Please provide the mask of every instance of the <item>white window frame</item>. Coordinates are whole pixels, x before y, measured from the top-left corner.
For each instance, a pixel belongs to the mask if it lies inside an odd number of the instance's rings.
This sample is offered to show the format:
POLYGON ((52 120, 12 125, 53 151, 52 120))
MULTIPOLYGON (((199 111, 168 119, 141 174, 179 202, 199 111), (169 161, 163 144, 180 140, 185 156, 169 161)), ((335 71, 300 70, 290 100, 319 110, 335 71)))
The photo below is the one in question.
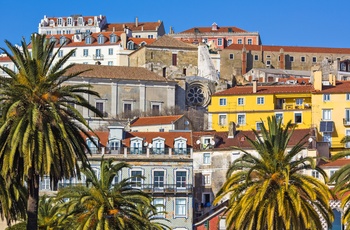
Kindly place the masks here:
POLYGON ((323 132, 322 139, 323 142, 328 142, 329 144, 329 146, 331 146, 332 140, 332 133, 330 132, 323 132))
POLYGON ((152 184, 155 190, 156 189, 163 189, 166 184, 167 184, 166 181, 167 176, 166 174, 166 170, 162 169, 155 169, 153 170, 152 171, 152 182, 153 182, 152 184), (155 181, 155 172, 163 172, 163 181, 155 181), (156 182, 159 183, 163 183, 163 186, 158 185, 156 188, 155 184, 156 182))
POLYGON ((228 39, 227 42, 227 46, 229 46, 233 43, 232 39, 228 39))
MULTIPOLYGON (((140 183, 140 186, 135 185, 135 186, 132 187, 135 188, 142 188, 144 181, 142 178, 132 178, 129 180, 133 183, 140 183)), ((130 177, 134 176, 133 175, 133 172, 141 172, 141 176, 145 175, 144 174, 144 170, 140 168, 134 168, 130 169, 130 177)))
POLYGON ((312 62, 315 63, 317 63, 317 57, 313 56, 312 58, 312 62))
POLYGON ((333 120, 332 119, 332 110, 330 109, 322 109, 322 120, 327 121, 333 120))
POLYGON ((223 39, 222 38, 218 38, 218 46, 222 46, 223 44, 223 39))
POLYGON ((304 100, 302 99, 304 98, 297 98, 295 103, 297 103, 295 104, 299 106, 302 105, 304 100))
POLYGON ((229 59, 232 60, 234 60, 234 54, 232 53, 229 54, 229 59))
POLYGON ((226 126, 227 124, 227 114, 218 114, 218 118, 219 122, 218 122, 220 126, 226 126))
POLYGON ((108 61, 108 63, 106 63, 110 66, 113 66, 113 61, 108 61))
POLYGON ((244 105, 245 103, 245 98, 238 98, 237 100, 237 104, 240 105, 244 105))
POLYGON ((210 153, 206 152, 208 153, 203 153, 203 165, 211 165, 211 153, 210 153))
POLYGON ((187 187, 187 185, 189 181, 189 172, 186 170, 176 170, 174 171, 175 175, 175 185, 176 189, 186 189, 187 187), (186 181, 178 181, 177 174, 179 172, 184 172, 186 173, 185 180, 186 181), (180 185, 182 186, 177 186, 178 183, 182 184, 180 185), (183 188, 182 183, 185 183, 185 185, 183 188))
POLYGON ((237 41, 237 44, 242 44, 242 39, 240 37, 237 41))
POLYGON ((210 186, 211 184, 211 173, 209 172, 203 172, 202 175, 202 186, 210 186))
POLYGON ((350 101, 350 93, 346 93, 346 100, 349 101, 350 101))
POLYGON ((226 106, 227 104, 227 99, 225 98, 219 98, 219 105, 222 106, 226 106))
POLYGON ((325 102, 330 101, 331 96, 329 95, 331 94, 323 94, 323 101, 325 102))
POLYGON ((283 123, 283 115, 285 114, 281 113, 275 113, 276 121, 278 119, 282 119, 282 125, 283 123), (282 118, 279 118, 280 117, 282 118))
POLYGON ((311 175, 313 177, 319 179, 320 177, 320 175, 318 171, 314 170, 312 170, 311 175))
POLYGON ((89 56, 89 49, 83 49, 83 56, 85 57, 89 56))
POLYGON ((108 55, 113 55, 113 48, 108 48, 108 55))
POLYGON ((247 44, 250 45, 252 45, 253 44, 253 40, 250 38, 247 39, 247 44))
POLYGON ((300 59, 300 61, 304 63, 305 61, 306 63, 306 57, 305 56, 301 56, 300 59))
POLYGON ((187 218, 188 212, 187 214, 188 205, 187 198, 175 198, 174 203, 174 217, 187 218), (180 207, 178 206, 181 205, 180 207), (181 200, 181 204, 180 202, 181 200))
POLYGON ((261 127, 263 123, 261 121, 257 121, 259 122, 256 122, 256 130, 259 131, 261 130, 261 127))
POLYGON ((264 105, 264 100, 265 102, 264 97, 257 97, 257 104, 260 105, 264 105))
POLYGON ((163 198, 155 197, 157 198, 153 198, 152 204, 156 207, 157 214, 153 217, 157 217, 164 218, 165 216, 165 199, 163 198))
POLYGON ((57 56, 59 57, 63 57, 63 50, 61 50, 63 49, 59 50, 57 56))
POLYGON ((244 113, 238 113, 237 116, 237 124, 240 125, 246 125, 246 114, 244 113), (241 117, 243 117, 243 123, 242 120, 240 118, 241 117))

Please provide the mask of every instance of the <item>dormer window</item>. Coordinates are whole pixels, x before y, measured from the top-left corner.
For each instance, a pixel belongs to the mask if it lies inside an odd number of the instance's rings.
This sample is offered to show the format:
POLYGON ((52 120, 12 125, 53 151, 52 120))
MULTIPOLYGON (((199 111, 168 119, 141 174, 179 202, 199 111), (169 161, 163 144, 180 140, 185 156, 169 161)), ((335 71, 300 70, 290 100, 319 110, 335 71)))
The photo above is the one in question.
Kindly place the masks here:
POLYGON ((140 45, 142 47, 146 45, 146 42, 141 42, 140 45))
POLYGON ((115 34, 111 34, 110 37, 110 43, 116 43, 117 41, 117 39, 115 38, 117 38, 115 34))
POLYGON ((134 50, 134 42, 130 41, 127 43, 127 49, 130 50, 134 50))
POLYGON ((97 154, 98 152, 99 145, 99 141, 97 137, 92 137, 92 139, 86 138, 86 143, 88 147, 92 154, 97 154))
POLYGON ((174 140, 174 154, 187 154, 187 139, 183 138, 184 137, 179 137, 174 140))
POLYGON ((57 24, 58 26, 62 26, 62 18, 58 18, 57 20, 57 24))
POLYGON ((79 26, 83 26, 83 17, 79 17, 78 20, 78 24, 79 26))
POLYGON ((72 25, 72 17, 68 17, 67 20, 67 25, 72 25))
POLYGON ((56 41, 57 41, 55 37, 51 37, 50 40, 50 42, 56 43, 56 41))
POLYGON ((114 154, 119 154, 120 152, 120 146, 121 148, 120 140, 116 138, 112 138, 110 139, 109 139, 108 143, 109 153, 114 154))
POLYGON ((143 152, 143 139, 138 137, 135 137, 130 139, 130 154, 142 154, 143 152))
POLYGON ((104 44, 105 40, 103 35, 101 33, 98 37, 98 44, 104 44))
POLYGON ((88 20, 88 25, 92 25, 93 23, 93 21, 90 17, 88 20))
POLYGON ((62 45, 66 44, 66 40, 67 42, 66 37, 62 36, 60 39, 60 45, 62 45))
POLYGON ((49 26, 54 26, 55 24, 54 20, 51 19, 49 24, 51 25, 49 26))
POLYGON ((153 148, 152 149, 152 153, 155 154, 165 154, 165 139, 160 137, 156 137, 158 138, 154 138, 152 144, 153 148))
POLYGON ((92 37, 90 36, 86 37, 85 40, 86 44, 91 44, 92 42, 92 37))

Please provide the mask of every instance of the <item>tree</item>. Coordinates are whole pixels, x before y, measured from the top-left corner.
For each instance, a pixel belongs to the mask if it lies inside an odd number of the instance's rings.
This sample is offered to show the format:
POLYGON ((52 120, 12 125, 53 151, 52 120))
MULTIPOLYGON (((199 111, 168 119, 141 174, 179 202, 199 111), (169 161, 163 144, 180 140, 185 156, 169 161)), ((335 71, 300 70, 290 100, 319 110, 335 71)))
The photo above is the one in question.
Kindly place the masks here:
POLYGON ((19 181, 25 182, 28 190, 27 211, 27 229, 37 229, 37 219, 40 178, 47 174, 54 183, 63 178, 80 177, 79 161, 83 167, 89 163, 85 152, 87 148, 85 141, 81 133, 92 140, 88 132, 89 128, 87 123, 81 114, 75 109, 75 105, 91 110, 101 116, 99 111, 86 101, 82 94, 98 96, 96 92, 92 91, 90 85, 84 84, 70 85, 65 83, 82 72, 68 74, 67 70, 73 65, 64 65, 76 50, 71 51, 58 60, 55 59, 61 47, 54 53, 55 42, 47 39, 45 35, 32 34, 30 46, 23 38, 21 45, 23 50, 7 41, 5 41, 9 50, 0 48, 12 61, 18 71, 14 71, 8 68, 0 66, 10 77, 0 77, 0 98, 2 114, 2 124, 0 128, 0 150, 1 174, 5 177, 15 175, 20 176, 19 181))
MULTIPOLYGON (((331 183, 335 183, 334 192, 336 193, 337 197, 337 198, 341 200, 341 204, 340 206, 344 211, 343 215, 342 216, 342 221, 344 225, 345 225, 347 230, 350 229, 350 206, 349 208, 350 196, 349 192, 350 190, 350 165, 346 164, 338 170, 333 174, 330 180, 331 183)), ((346 157, 350 155, 350 151, 346 150, 348 151, 342 151, 332 156, 332 161, 346 157)), ((349 136, 345 136, 341 141, 341 143, 346 143, 350 141, 350 137, 349 136)))
POLYGON ((113 163, 112 159, 106 160, 102 159, 100 165, 100 178, 98 178, 93 169, 89 168, 82 171, 86 178, 86 186, 72 186, 61 189, 56 198, 63 200, 68 200, 63 207, 65 213, 67 213, 67 217, 73 217, 76 221, 75 229, 106 229, 127 229, 127 227, 133 226, 133 229, 142 229, 150 222, 147 218, 139 213, 138 205, 145 207, 151 207, 151 197, 147 194, 138 189, 133 188, 133 183, 130 178, 124 179, 117 183, 114 183, 114 178, 118 176, 120 171, 124 168, 129 167, 126 163, 113 163))
POLYGON ((333 214, 329 204, 331 193, 327 185, 321 181, 305 174, 299 173, 305 169, 313 169, 317 171, 327 180, 327 176, 323 170, 315 165, 315 159, 308 157, 298 157, 298 153, 302 151, 306 136, 301 138, 299 142, 288 151, 287 146, 294 130, 290 121, 287 124, 284 129, 280 120, 276 120, 276 117, 267 118, 267 128, 264 123, 261 127, 261 134, 254 130, 256 140, 245 137, 256 151, 256 154, 248 152, 242 149, 243 155, 232 163, 227 173, 227 179, 223 186, 218 193, 214 202, 217 203, 228 195, 229 199, 226 222, 230 229, 274 229, 278 230, 301 229, 322 229, 322 224, 321 217, 325 220, 329 227, 333 221, 333 214))

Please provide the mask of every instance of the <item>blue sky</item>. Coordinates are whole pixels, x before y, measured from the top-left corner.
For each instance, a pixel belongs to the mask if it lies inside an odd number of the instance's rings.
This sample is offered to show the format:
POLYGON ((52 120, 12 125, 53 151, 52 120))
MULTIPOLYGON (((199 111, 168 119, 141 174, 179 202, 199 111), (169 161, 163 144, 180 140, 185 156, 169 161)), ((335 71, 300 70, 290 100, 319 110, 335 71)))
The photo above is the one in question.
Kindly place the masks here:
POLYGON ((54 1, 34 0, 30 1, 20 0, 15 1, 7 0, 0 0, 1 11, 0 18, 0 47, 5 47, 4 39, 14 44, 19 43, 24 35, 28 41, 31 32, 37 32, 39 23, 43 16, 66 16, 77 14, 89 16, 101 14, 107 16, 108 22, 133 22, 137 16, 140 22, 162 20, 167 33, 171 25, 176 33, 192 27, 209 26, 215 21, 219 26, 235 26, 253 32, 259 32, 263 44, 270 45, 329 47, 350 48, 350 40, 349 11, 350 1, 344 0, 327 1, 323 0, 256 0, 244 1, 230 0, 214 1, 204 0, 200 1, 194 0, 179 0, 175 1, 161 0, 146 1, 142 0, 127 1, 107 0, 66 0, 54 1))

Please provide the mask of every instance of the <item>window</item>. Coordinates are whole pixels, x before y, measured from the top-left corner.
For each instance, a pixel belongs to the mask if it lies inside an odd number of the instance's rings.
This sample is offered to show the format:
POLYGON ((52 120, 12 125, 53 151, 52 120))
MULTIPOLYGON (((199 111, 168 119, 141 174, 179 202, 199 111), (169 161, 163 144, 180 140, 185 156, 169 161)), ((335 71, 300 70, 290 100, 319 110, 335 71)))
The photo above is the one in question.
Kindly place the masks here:
POLYGON ((93 21, 90 17, 88 20, 88 25, 92 25, 93 21))
POLYGON ((292 56, 290 56, 290 62, 294 62, 294 57, 292 56))
POLYGON ((270 59, 271 57, 271 55, 266 55, 266 59, 270 59))
POLYGON ((131 173, 131 182, 133 183, 134 187, 136 187, 140 188, 142 184, 142 180, 141 175, 142 177, 142 171, 140 170, 132 170, 131 173))
POLYGON ((312 62, 315 63, 317 62, 317 57, 312 57, 312 62))
POLYGON ((244 105, 244 98, 238 98, 238 105, 244 105))
POLYGON ((232 60, 234 59, 234 54, 230 53, 232 54, 229 54, 229 59, 232 60))
POLYGON ((297 98, 296 101, 296 105, 300 105, 299 106, 303 104, 303 99, 299 98, 297 98))
POLYGON ((238 39, 237 42, 238 44, 242 44, 242 39, 238 39))
POLYGON ((72 19, 73 18, 69 17, 67 19, 67 25, 72 25, 72 19))
POLYGON ((323 109, 322 112, 322 119, 325 120, 331 120, 331 110, 329 109, 323 109))
POLYGON ((164 198, 154 198, 153 200, 153 204, 156 208, 157 214, 156 213, 155 217, 164 217, 165 213, 165 209, 164 198))
POLYGON ((238 114, 237 116, 238 124, 241 125, 245 125, 245 114, 238 114))
POLYGON ((330 170, 329 173, 330 175, 329 176, 331 177, 335 174, 337 170, 330 170))
POLYGON ((83 56, 86 57, 88 56, 88 49, 83 49, 83 56))
POLYGON ((113 55, 113 48, 109 48, 108 50, 108 54, 111 55, 113 55))
POLYGON ((57 30, 57 34, 62 34, 61 30, 57 30))
POLYGON ((91 44, 92 42, 92 38, 90 37, 86 37, 85 42, 87 44, 91 44))
POLYGON ((123 110, 124 113, 130 113, 132 110, 132 104, 130 103, 124 103, 123 110))
POLYGON ((83 62, 83 64, 88 64, 88 62, 83 62))
POLYGON ((111 66, 113 66, 113 61, 108 61, 108 65, 111 66))
POLYGON ((349 101, 350 101, 350 93, 347 93, 346 96, 346 100, 349 101))
POLYGON ((177 66, 177 54, 172 54, 172 64, 173 66, 177 66))
POLYGON ((300 60, 302 61, 300 62, 305 62, 306 60, 306 59, 303 55, 300 60))
POLYGON ((254 61, 258 61, 259 59, 259 55, 254 55, 254 61))
POLYGON ((276 113, 275 116, 277 121, 282 120, 282 124, 283 122, 283 113, 276 113))
POLYGON ((187 175, 186 171, 176 171, 176 187, 179 188, 186 188, 187 184, 187 175))
POLYGON ((110 140, 108 144, 108 145, 111 151, 112 150, 118 150, 119 148, 119 140, 113 139, 115 140, 110 140))
POLYGON ((76 52, 75 50, 72 54, 72 57, 76 57, 76 52))
POLYGON ((260 131, 262 126, 262 122, 256 122, 256 130, 259 131, 260 131))
POLYGON ((44 176, 40 182, 40 186, 39 190, 49 190, 51 189, 50 186, 51 188, 50 183, 50 177, 48 176, 44 176))
POLYGON ((165 77, 166 77, 166 67, 164 67, 162 72, 162 76, 165 77))
POLYGON ((257 104, 260 105, 264 104, 264 97, 257 97, 257 104))
POLYGON ((329 146, 331 146, 331 141, 332 133, 330 132, 323 132, 323 142, 328 142, 329 146))
POLYGON ((222 38, 219 38, 218 41, 218 46, 222 46, 222 40, 223 42, 222 38))
POLYGON ((219 125, 222 126, 226 126, 227 124, 227 118, 226 114, 219 114, 219 125))
POLYGON ((294 120, 295 124, 303 123, 302 122, 302 113, 300 112, 295 112, 294 115, 294 120))
POLYGON ((65 37, 61 37, 60 40, 60 45, 64 45, 66 41, 66 38, 65 37))
POLYGON ((149 38, 153 39, 153 35, 148 35, 148 39, 149 38))
POLYGON ((319 172, 315 170, 312 170, 312 177, 319 179, 319 172))
POLYGON ((271 65, 271 61, 269 60, 266 61, 266 66, 270 66, 271 65))
POLYGON ((164 186, 164 177, 165 179, 164 174, 165 174, 164 171, 154 171, 153 173, 154 183, 154 185, 153 183, 155 189, 158 188, 163 188, 164 186))
MULTIPOLYGON (((350 129, 347 129, 345 133, 345 135, 349 137, 350 135, 350 129)), ((345 145, 346 148, 350 148, 350 142, 346 142, 345 145)), ((347 156, 347 158, 348 158, 348 157, 347 156)))
POLYGON ((345 118, 344 122, 347 124, 350 124, 350 109, 345 109, 345 118))
POLYGON ((248 45, 252 45, 252 39, 250 38, 248 38, 247 43, 248 45))
POLYGON ((211 174, 209 173, 203 173, 202 176, 202 185, 207 186, 207 185, 211 185, 211 174))
POLYGON ((330 101, 330 94, 323 94, 323 101, 330 101))
POLYGON ((159 115, 161 111, 161 103, 157 103, 153 102, 151 104, 151 111, 153 115, 159 115))
POLYGON ((232 43, 232 39, 228 39, 227 42, 227 46, 230 46, 232 43))
POLYGON ((83 25, 83 17, 79 17, 78 20, 78 25, 81 25, 79 26, 83 25))
POLYGON ((130 41, 127 43, 127 49, 130 50, 134 50, 134 42, 130 41))
POLYGON ((219 101, 220 106, 226 106, 226 98, 220 98, 219 101))
POLYGON ((186 199, 184 198, 176 198, 175 201, 175 216, 179 216, 184 217, 186 216, 186 209, 187 211, 186 203, 186 199))
POLYGON ((63 50, 59 50, 58 53, 58 57, 63 57, 63 50))
POLYGON ((154 55, 152 51, 150 54, 151 59, 155 58, 154 57, 154 55))
POLYGON ((211 157, 210 153, 203 153, 203 164, 209 165, 210 163, 211 165, 211 157))
POLYGON ((113 33, 110 37, 110 43, 116 43, 117 41, 115 33, 114 35, 113 33))
POLYGON ((135 35, 135 38, 141 38, 141 35, 135 35))

